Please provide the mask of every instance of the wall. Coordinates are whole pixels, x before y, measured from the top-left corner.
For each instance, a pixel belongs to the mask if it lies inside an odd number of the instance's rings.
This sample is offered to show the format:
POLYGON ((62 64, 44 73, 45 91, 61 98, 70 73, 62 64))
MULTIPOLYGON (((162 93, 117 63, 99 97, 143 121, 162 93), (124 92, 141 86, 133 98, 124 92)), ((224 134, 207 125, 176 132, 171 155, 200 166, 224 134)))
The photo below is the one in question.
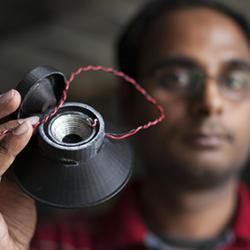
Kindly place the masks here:
MULTIPOLYGON (((16 86, 20 79, 30 70, 38 65, 51 65, 64 72, 67 76, 80 66, 89 64, 110 66, 114 66, 114 47, 115 41, 120 31, 126 22, 146 0, 98 0, 84 1, 76 0, 72 1, 68 0, 50 0, 43 1, 38 4, 30 0, 21 1, 17 0, 9 1, 5 1, 1 0, 0 17, 0 53, 1 57, 0 66, 0 73, 1 77, 0 92, 16 86)), ((75 80, 71 88, 71 96, 77 100, 81 100, 90 97, 95 98, 110 95, 116 85, 113 77, 97 73, 99 74, 86 74, 75 80)), ((250 9, 250 3, 246 0, 222 0, 229 3, 245 12, 250 9)))

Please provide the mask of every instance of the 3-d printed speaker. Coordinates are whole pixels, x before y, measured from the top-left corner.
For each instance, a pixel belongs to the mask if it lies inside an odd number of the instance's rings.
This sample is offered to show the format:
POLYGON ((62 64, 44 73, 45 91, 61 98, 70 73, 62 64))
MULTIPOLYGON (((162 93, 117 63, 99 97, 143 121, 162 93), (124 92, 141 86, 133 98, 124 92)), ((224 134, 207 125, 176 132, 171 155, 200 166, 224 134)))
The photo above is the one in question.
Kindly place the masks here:
MULTIPOLYGON (((15 178, 20 187, 29 195, 33 198, 43 203, 57 207, 70 208, 76 208, 96 205, 107 200, 112 197, 124 187, 130 178, 132 171, 132 164, 133 158, 131 149, 126 139, 122 140, 114 140, 105 136, 105 123, 101 115, 93 108, 85 104, 72 102, 74 103, 64 103, 59 109, 56 114, 48 119, 46 123, 40 125, 37 134, 33 136, 26 148, 18 155, 12 166, 15 178), (97 121, 97 125, 92 127, 93 121, 97 121)), ((40 66, 29 73, 18 85, 16 89, 21 93, 22 98, 22 102, 17 114, 17 118, 23 118, 35 115, 42 117, 45 112, 50 113, 60 100, 62 92, 65 86, 65 79, 64 75, 53 68, 48 66, 40 66)))

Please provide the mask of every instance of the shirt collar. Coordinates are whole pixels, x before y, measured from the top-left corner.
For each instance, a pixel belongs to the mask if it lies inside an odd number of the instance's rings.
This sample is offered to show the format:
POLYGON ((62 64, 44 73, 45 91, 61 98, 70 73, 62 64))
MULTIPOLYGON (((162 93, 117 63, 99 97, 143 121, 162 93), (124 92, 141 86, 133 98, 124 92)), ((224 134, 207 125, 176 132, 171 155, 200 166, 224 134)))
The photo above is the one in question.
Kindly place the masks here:
MULTIPOLYGON (((102 238, 113 239, 108 243, 117 249, 126 249, 126 246, 140 246, 144 244, 144 241, 149 231, 144 222, 140 214, 137 206, 136 195, 136 185, 129 185, 122 193, 120 198, 118 202, 112 210, 109 216, 105 217, 103 221, 105 226, 104 227, 105 232, 101 232, 102 238)), ((241 184, 239 187, 238 196, 239 196, 238 203, 238 207, 236 215, 233 221, 232 227, 232 231, 234 235, 235 241, 241 240, 245 241, 250 242, 250 198, 248 189, 245 185, 241 184)))
POLYGON ((101 249, 130 249, 131 247, 134 249, 139 249, 143 248, 144 244, 143 244, 145 235, 147 234, 147 229, 138 211, 136 199, 136 185, 132 185, 125 186, 125 188, 119 195, 118 199, 112 209, 108 213, 98 217, 96 221, 98 230, 94 232, 94 236, 95 244, 99 245, 101 249))
POLYGON ((114 218, 114 225, 112 221, 113 232, 111 233, 115 236, 112 237, 114 241, 113 242, 114 246, 119 247, 123 246, 125 250, 127 246, 138 246, 143 244, 145 235, 147 234, 147 229, 139 213, 137 205, 136 196, 136 185, 130 185, 121 195, 120 200, 111 214, 111 218, 114 218))

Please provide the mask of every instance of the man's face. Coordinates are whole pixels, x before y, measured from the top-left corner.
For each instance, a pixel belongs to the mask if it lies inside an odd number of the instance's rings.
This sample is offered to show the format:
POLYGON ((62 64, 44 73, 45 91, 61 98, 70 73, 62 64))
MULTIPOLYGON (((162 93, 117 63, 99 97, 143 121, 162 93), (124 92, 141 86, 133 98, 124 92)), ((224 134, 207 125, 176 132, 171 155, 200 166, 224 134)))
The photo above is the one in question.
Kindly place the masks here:
MULTIPOLYGON (((150 166, 150 172, 164 178, 168 175, 175 180, 179 179, 191 185, 215 185, 237 174, 248 157, 250 145, 250 96, 244 91, 238 91, 237 79, 247 76, 249 70, 250 58, 248 43, 243 33, 236 23, 228 17, 214 10, 207 8, 198 7, 184 10, 178 10, 158 18, 151 23, 144 35, 140 45, 138 71, 138 80, 159 102, 166 110, 166 120, 161 124, 140 135, 140 145, 150 166), (186 89, 186 83, 203 75, 204 81, 199 81, 198 91, 191 94, 186 89), (169 81, 176 82, 178 86, 169 86, 169 81)), ((144 119, 150 118, 147 114, 154 112, 154 108, 145 111, 145 103, 138 99, 136 103, 136 109, 142 110, 144 107, 144 119)))

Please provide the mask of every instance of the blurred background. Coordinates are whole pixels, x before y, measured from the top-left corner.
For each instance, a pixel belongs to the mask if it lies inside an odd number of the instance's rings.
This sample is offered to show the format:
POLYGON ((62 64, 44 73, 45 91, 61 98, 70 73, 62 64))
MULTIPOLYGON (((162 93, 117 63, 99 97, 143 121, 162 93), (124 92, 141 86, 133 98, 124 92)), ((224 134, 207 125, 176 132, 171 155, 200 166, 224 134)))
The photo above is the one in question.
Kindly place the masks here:
MULTIPOLYGON (((0 12, 0 74, 1 78, 0 93, 16 86, 23 76, 35 67, 39 65, 51 65, 64 73, 67 77, 80 66, 86 66, 90 64, 96 65, 111 66, 115 67, 115 43, 118 36, 124 26, 146 0, 76 0, 72 1, 68 0, 45 0, 41 1, 27 0, 16 0, 6 1, 0 0, 1 5, 0 12)), ((117 84, 117 79, 111 75, 106 73, 84 73, 75 79, 70 89, 70 100, 83 102, 92 105, 108 119, 115 119, 115 100, 117 84)), ((248 17, 250 17, 250 0, 225 0, 223 1, 237 9, 248 17)))
MULTIPOLYGON (((114 49, 116 39, 126 22, 134 13, 137 9, 146 0, 93 0, 89 1, 83 0, 44 0, 39 2, 30 0, 20 1, 16 0, 10 1, 6 1, 0 0, 1 4, 0 13, 0 29, 1 33, 0 46, 0 53, 1 57, 0 68, 1 81, 0 88, 1 93, 11 88, 15 87, 25 74, 38 65, 51 65, 64 73, 67 77, 80 66, 94 65, 115 66, 114 57, 114 49)), ((96 104, 99 108, 109 110, 109 106, 117 84, 116 79, 109 74, 101 73, 86 73, 76 78, 70 88, 70 99, 76 101, 88 102, 96 104)))
MULTIPOLYGON (((96 65, 115 66, 114 55, 114 48, 116 39, 123 27, 130 18, 146 0, 93 0, 89 1, 83 0, 47 0, 39 1, 25 0, 21 1, 17 0, 6 1, 0 0, 1 5, 0 12, 0 72, 1 78, 0 93, 16 86, 25 74, 38 65, 50 65, 62 71, 68 77, 70 73, 75 70, 80 66, 91 64, 96 65)), ((96 99, 107 97, 113 94, 116 84, 115 78, 107 74, 98 73, 92 74, 83 74, 72 83, 70 97, 75 100, 96 99)), ((250 2, 247 0, 225 0, 225 2, 232 5, 247 15, 248 9, 250 15, 250 2)))

